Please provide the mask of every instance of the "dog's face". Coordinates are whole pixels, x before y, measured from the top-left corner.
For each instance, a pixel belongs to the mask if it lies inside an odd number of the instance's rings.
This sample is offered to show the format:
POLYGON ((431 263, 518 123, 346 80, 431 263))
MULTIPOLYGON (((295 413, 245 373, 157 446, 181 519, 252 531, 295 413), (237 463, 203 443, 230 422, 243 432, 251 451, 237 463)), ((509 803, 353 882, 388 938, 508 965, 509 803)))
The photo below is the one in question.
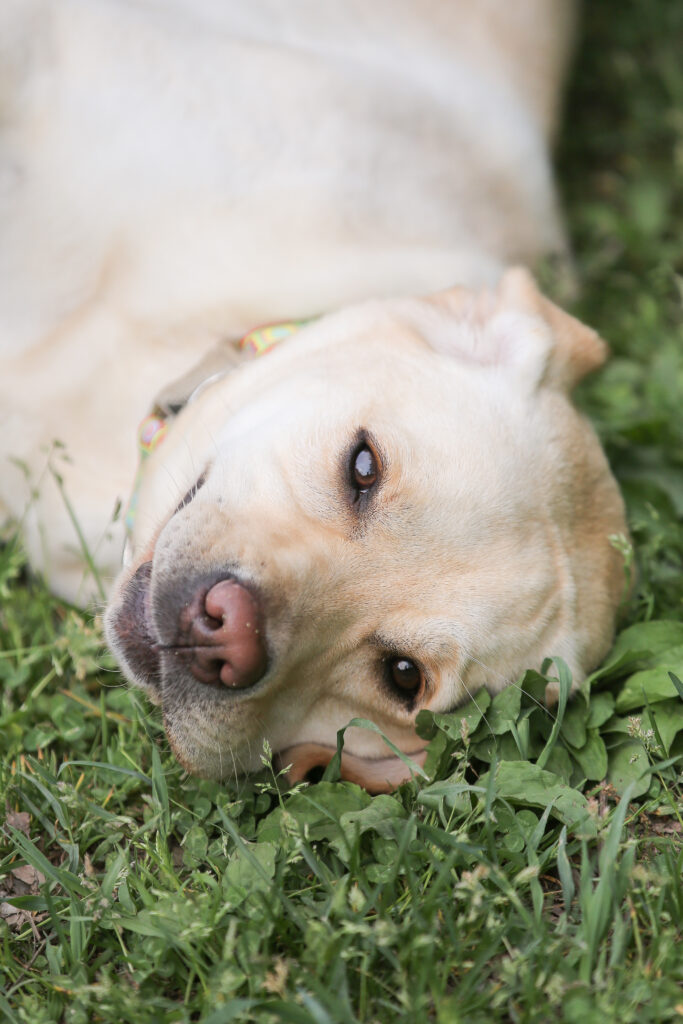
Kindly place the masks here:
MULTIPOLYGON (((140 495, 132 564, 121 576, 106 616, 107 635, 128 677, 161 704, 169 740, 180 761, 191 771, 214 777, 259 769, 264 737, 297 779, 331 759, 337 733, 352 717, 370 718, 399 749, 420 759, 414 721, 419 709, 449 710, 483 685, 497 691, 548 655, 562 655, 579 679, 607 651, 623 581, 622 563, 607 538, 625 530, 621 500, 597 441, 566 395, 573 383, 604 359, 604 346, 594 334, 541 298, 528 274, 511 270, 495 294, 477 295, 458 289, 432 298, 363 306, 319 320, 267 355, 218 380, 184 410, 147 466, 140 495)), ((377 791, 394 785, 408 774, 377 733, 353 727, 346 734, 342 773, 377 791)))

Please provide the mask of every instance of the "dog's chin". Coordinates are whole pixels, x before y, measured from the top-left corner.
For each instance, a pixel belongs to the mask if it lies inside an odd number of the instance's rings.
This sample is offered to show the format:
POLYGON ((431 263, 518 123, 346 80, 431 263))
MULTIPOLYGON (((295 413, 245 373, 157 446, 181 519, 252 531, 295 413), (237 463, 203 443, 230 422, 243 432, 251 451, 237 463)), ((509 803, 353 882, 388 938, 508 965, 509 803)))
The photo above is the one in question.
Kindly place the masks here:
POLYGON ((120 600, 107 609, 104 622, 106 638, 126 676, 132 684, 145 690, 153 701, 159 702, 161 690, 161 662, 158 644, 151 618, 150 591, 153 564, 149 561, 140 565, 125 585, 120 600))

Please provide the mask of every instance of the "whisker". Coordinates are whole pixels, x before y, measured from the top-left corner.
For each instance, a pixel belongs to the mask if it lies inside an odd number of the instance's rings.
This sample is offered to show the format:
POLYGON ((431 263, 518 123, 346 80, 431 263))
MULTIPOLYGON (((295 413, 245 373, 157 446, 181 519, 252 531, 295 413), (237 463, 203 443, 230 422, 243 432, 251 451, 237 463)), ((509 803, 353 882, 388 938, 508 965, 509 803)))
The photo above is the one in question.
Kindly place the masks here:
POLYGON ((513 687, 519 690, 533 701, 539 709, 543 711, 551 718, 553 722, 556 720, 552 711, 545 704, 534 697, 521 687, 517 682, 508 680, 504 675, 473 656, 469 655, 470 660, 481 666, 486 671, 498 676, 505 681, 505 687, 513 687))
POLYGON ((476 694, 479 691, 471 692, 460 673, 457 671, 457 678, 468 697, 474 704, 477 709, 480 713, 489 730, 490 733, 493 737, 494 734, 489 722, 483 709, 479 705, 476 700, 476 694))

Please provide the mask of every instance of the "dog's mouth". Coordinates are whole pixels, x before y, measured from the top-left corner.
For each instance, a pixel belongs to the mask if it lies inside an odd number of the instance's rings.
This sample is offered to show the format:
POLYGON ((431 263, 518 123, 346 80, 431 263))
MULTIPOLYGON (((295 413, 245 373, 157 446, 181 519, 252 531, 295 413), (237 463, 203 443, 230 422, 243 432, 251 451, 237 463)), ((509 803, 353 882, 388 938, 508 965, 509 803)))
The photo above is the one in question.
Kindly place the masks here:
POLYGON ((107 624, 108 639, 132 681, 155 694, 161 690, 161 667, 160 648, 153 625, 151 611, 151 593, 152 561, 141 564, 127 584, 120 603, 114 614, 109 614, 107 624))
MULTIPOLYGON (((395 756, 384 758, 361 757, 344 750, 341 756, 340 775, 343 780, 356 783, 372 794, 390 793, 401 784, 420 772, 426 760, 426 749, 419 749, 408 756, 412 764, 406 762, 395 756)), ((275 758, 276 766, 281 769, 289 767, 288 778, 290 783, 319 781, 334 755, 335 748, 312 742, 303 742, 284 749, 275 758)))

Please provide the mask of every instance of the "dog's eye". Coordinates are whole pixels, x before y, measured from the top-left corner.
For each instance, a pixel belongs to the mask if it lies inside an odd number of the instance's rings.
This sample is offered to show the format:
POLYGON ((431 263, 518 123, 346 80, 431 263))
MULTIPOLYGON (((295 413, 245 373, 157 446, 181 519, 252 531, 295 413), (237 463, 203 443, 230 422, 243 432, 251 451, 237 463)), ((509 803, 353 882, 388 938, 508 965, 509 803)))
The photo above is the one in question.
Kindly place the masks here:
POLYGON ((379 475, 379 469, 377 456, 366 442, 355 449, 351 459, 351 477, 354 488, 359 494, 363 494, 370 490, 377 482, 379 475))
POLYGON ((175 510, 174 514, 178 512, 191 502, 200 488, 202 487, 205 482, 206 477, 205 473, 202 473, 194 484, 186 494, 175 510))
POLYGON ((418 696, 423 686, 423 675, 418 665, 410 659, 403 657, 392 657, 385 663, 388 680, 393 690, 403 699, 410 701, 418 696))

